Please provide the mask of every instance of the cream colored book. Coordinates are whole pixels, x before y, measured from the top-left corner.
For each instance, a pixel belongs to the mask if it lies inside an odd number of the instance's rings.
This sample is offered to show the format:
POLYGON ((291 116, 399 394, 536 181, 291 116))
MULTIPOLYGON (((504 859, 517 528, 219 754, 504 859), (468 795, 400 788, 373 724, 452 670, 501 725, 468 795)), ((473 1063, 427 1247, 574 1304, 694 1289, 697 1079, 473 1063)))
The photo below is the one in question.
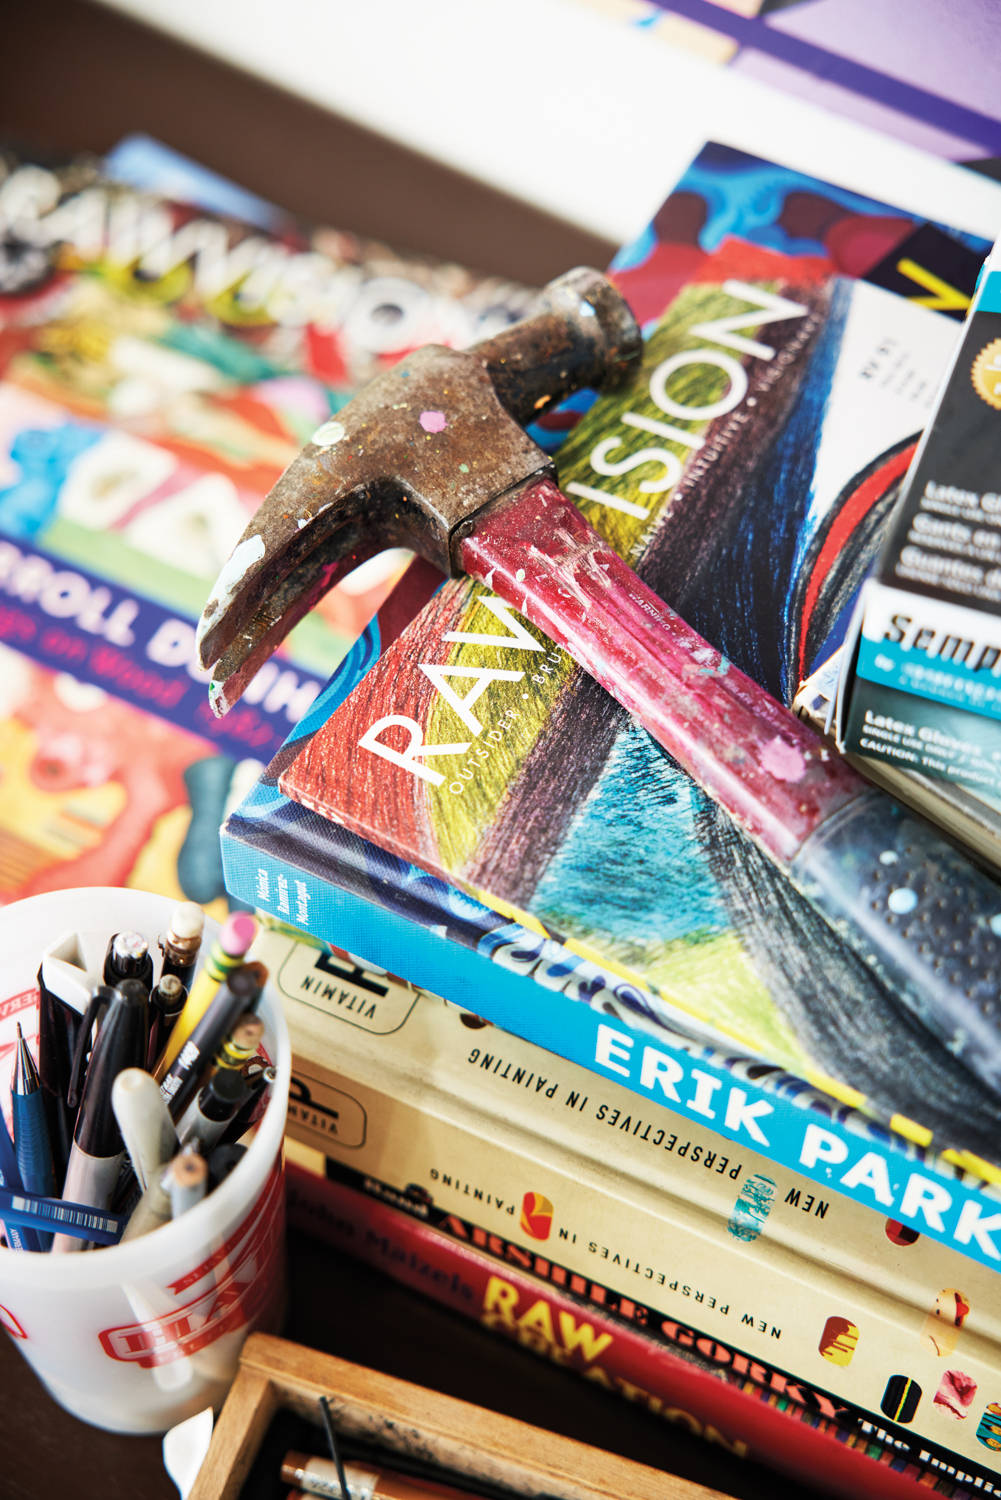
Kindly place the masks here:
POLYGON ((963 1463, 972 1479, 1001 1474, 1001 1286, 995 1273, 949 1248, 722 1137, 700 1119, 697 1092, 690 1120, 413 988, 270 933, 260 948, 286 1002, 295 1058, 288 1133, 326 1156, 329 1171, 467 1241, 604 1303, 670 1341, 716 1351, 753 1377, 766 1369, 810 1404, 845 1421, 881 1421, 907 1450, 919 1446, 945 1464, 963 1463))

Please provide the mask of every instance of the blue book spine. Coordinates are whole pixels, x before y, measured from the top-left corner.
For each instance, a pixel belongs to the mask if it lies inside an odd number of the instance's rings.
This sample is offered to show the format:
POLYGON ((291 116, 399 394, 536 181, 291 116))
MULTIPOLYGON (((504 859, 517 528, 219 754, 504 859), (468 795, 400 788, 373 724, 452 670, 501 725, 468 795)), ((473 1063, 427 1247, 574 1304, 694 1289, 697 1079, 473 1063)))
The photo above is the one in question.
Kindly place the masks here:
MULTIPOLYGON (((679 1137, 693 1116, 736 1144, 750 1146, 775 1162, 947 1245, 991 1268, 1001 1265, 1001 1191, 770 1063, 708 1044, 616 1003, 614 988, 595 970, 559 945, 490 913, 496 925, 470 947, 448 935, 446 919, 434 925, 426 896, 422 922, 350 890, 352 866, 324 865, 343 885, 260 845, 260 828, 244 827, 235 816, 224 826, 222 846, 227 887, 234 896, 470 1010, 507 1031, 632 1089, 640 1099, 653 1100, 677 1113, 679 1137)), ((352 836, 328 823, 323 831, 309 827, 349 846, 352 836)), ((479 904, 455 892, 474 918, 479 904)))

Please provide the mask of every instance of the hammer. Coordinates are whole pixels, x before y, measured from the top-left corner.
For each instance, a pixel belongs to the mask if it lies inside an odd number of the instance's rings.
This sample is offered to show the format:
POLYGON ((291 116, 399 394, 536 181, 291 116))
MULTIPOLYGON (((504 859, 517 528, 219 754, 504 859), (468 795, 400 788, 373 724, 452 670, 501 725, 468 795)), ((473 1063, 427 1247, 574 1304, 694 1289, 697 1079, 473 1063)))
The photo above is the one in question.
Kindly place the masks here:
POLYGON ((538 314, 463 352, 428 345, 377 378, 318 430, 263 503, 221 572, 198 628, 201 661, 212 668, 211 701, 217 714, 225 713, 294 624, 344 575, 387 546, 407 546, 446 572, 476 578, 560 645, 628 710, 755 842, 908 1008, 988 1085, 1001 1093, 998 975, 1001 970, 1001 890, 929 827, 862 780, 838 753, 712 647, 636 577, 556 486, 553 464, 522 429, 546 406, 585 386, 609 390, 629 377, 641 358, 642 337, 628 306, 605 276, 578 268, 546 287, 538 314))

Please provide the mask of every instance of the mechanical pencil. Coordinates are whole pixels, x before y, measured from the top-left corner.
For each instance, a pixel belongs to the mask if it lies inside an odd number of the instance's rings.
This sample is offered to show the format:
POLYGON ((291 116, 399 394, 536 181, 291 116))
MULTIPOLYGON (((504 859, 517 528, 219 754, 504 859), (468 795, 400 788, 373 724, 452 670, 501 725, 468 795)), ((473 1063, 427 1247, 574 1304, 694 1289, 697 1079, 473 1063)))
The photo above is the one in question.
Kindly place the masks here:
POLYGON ((162 1083, 184 1044, 202 1018, 227 975, 240 965, 256 934, 256 923, 246 912, 231 913, 223 924, 219 937, 212 946, 200 972, 194 980, 182 1013, 176 1022, 154 1072, 157 1083, 162 1083))
MULTIPOLYGON (((0 1110, 0 1185, 9 1190, 21 1192, 22 1185, 14 1146, 7 1129, 2 1110, 0 1110)), ((12 1222, 7 1228, 7 1240, 12 1249, 22 1251, 39 1251, 41 1247, 37 1233, 34 1229, 12 1222)))
MULTIPOLYGON (((27 1193, 50 1198, 56 1196, 55 1175, 43 1097, 34 1060, 22 1033, 21 1026, 16 1023, 17 1044, 12 1089, 12 1108, 15 1146, 22 1187, 27 1193)), ((40 1235, 40 1248, 46 1252, 51 1246, 51 1235, 40 1235)))

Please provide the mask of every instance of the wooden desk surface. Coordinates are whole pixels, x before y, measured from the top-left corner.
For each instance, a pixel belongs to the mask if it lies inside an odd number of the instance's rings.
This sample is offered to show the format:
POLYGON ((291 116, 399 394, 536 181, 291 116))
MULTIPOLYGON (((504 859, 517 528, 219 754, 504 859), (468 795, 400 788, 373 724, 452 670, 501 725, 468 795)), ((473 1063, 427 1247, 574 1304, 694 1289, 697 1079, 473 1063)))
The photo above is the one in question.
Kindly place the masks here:
MULTIPOLYGON (((689 1478, 741 1500, 821 1500, 805 1488, 746 1462, 485 1331, 294 1230, 289 1235, 289 1308, 283 1332, 287 1338, 689 1478)), ((49 1397, 5 1334, 0 1342, 0 1492, 4 1500, 34 1500, 65 1495, 80 1500, 176 1500, 177 1492, 163 1468, 160 1438, 116 1436, 82 1424, 64 1412, 49 1397)))

